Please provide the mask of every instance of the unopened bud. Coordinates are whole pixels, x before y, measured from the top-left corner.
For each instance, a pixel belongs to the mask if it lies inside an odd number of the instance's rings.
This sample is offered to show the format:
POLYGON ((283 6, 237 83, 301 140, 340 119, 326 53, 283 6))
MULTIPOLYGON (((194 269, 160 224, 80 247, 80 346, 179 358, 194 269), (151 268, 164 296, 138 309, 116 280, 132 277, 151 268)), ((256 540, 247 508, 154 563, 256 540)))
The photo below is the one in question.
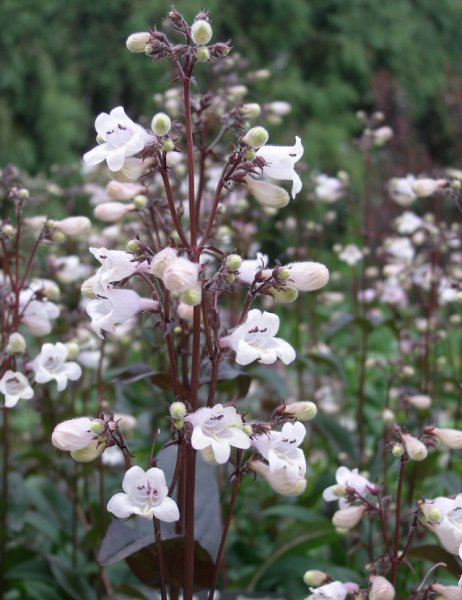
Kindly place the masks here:
POLYGON ((17 194, 20 199, 25 199, 29 198, 30 194, 28 189, 24 188, 20 188, 22 189, 19 189, 18 194, 17 194))
POLYGON ((243 425, 242 429, 246 435, 250 437, 253 433, 253 429, 251 425, 246 423, 246 424, 243 425))
POLYGON ((428 452, 425 444, 413 436, 409 434, 402 434, 402 438, 405 446, 406 451, 408 455, 411 460, 420 462, 427 458, 428 452))
POLYGON ((371 576, 370 579, 371 584, 371 588, 369 594, 369 600, 394 600, 396 592, 394 587, 388 580, 381 576, 371 576))
POLYGON ((138 209, 143 209, 147 206, 148 200, 148 198, 144 195, 140 194, 136 196, 133 199, 134 206, 138 209))
POLYGON ((261 108, 259 104, 257 103, 247 103, 242 106, 240 110, 240 113, 247 118, 251 119, 259 116, 261 112, 261 108))
POLYGON ((150 40, 150 36, 149 32, 137 32, 139 33, 134 33, 129 36, 126 41, 126 46, 129 51, 133 53, 141 53, 145 52, 146 46, 150 40))
POLYGON ((230 254, 227 258, 225 263, 226 269, 233 272, 238 270, 241 266, 243 261, 241 257, 242 256, 240 256, 236 254, 230 254))
POLYGON ((206 62, 210 60, 210 52, 208 48, 204 46, 198 46, 195 51, 195 55, 198 62, 206 62))
POLYGON ((177 401, 176 401, 171 404, 169 409, 170 415, 172 418, 177 419, 182 419, 186 416, 187 412, 186 406, 183 402, 177 401))
POLYGON ((105 422, 101 419, 95 419, 91 421, 90 429, 93 433, 97 435, 103 432, 105 427, 105 422))
MULTIPOLYGON (((80 349, 77 343, 73 342, 66 343, 67 355, 66 359, 71 360, 75 359, 79 353, 80 349)), ((95 422, 94 420, 93 423, 95 422)))
POLYGON ((303 579, 304 583, 309 586, 318 587, 329 580, 329 576, 324 572, 317 570, 309 570, 304 574, 303 579))
POLYGON ((256 151, 250 148, 247 148, 244 153, 244 156, 247 161, 254 161, 257 156, 256 151))
POLYGON ((362 505, 358 506, 350 506, 346 508, 336 511, 333 516, 332 520, 333 526, 342 530, 348 530, 354 528, 360 521, 366 511, 366 507, 362 505))
POLYGON ((54 243, 59 244, 63 243, 66 239, 66 237, 64 233, 60 231, 54 231, 51 236, 51 241, 54 243))
POLYGON ((175 147, 173 140, 169 139, 167 139, 162 142, 162 151, 165 152, 172 152, 175 147))
POLYGON ((172 422, 174 426, 177 430, 180 430, 184 428, 184 423, 185 425, 184 419, 174 419, 172 422))
POLYGON ((94 215, 96 218, 106 222, 115 222, 119 220, 135 208, 134 204, 125 204, 118 202, 104 202, 96 206, 94 210, 94 215))
POLYGON ((11 236, 14 232, 15 231, 13 226, 11 224, 7 224, 2 227, 2 233, 7 236, 11 236))
POLYGON ((212 37, 213 33, 212 28, 208 22, 202 19, 199 19, 192 24, 191 31, 191 37, 193 41, 196 45, 203 45, 208 44, 212 37))
POLYGON ((71 451, 71 456, 75 461, 84 463, 93 461, 99 456, 100 456, 106 447, 104 443, 98 444, 98 440, 93 440, 89 445, 84 448, 77 450, 71 451))
POLYGON ((313 419, 316 415, 318 411, 316 406, 313 402, 307 401, 300 401, 298 402, 294 402, 290 404, 285 406, 284 413, 285 415, 290 416, 300 421, 307 421, 313 419))
POLYGON ((405 451, 403 444, 399 443, 395 443, 392 448, 392 453, 394 457, 398 458, 402 457, 405 451))
POLYGON ((199 285, 186 291, 181 294, 181 301, 186 304, 192 306, 196 306, 200 304, 202 299, 202 287, 199 285))
POLYGON ((27 347, 25 339, 19 332, 15 332, 10 335, 6 349, 8 355, 21 354, 25 353, 27 347))
POLYGON ((236 279, 236 275, 233 273, 228 273, 226 276, 226 282, 230 284, 234 282, 236 279))
POLYGON ((252 148, 259 148, 265 145, 269 139, 269 135, 267 130, 261 126, 257 126, 250 129, 244 136, 241 141, 252 148))
POLYGON ((127 244, 127 251, 134 254, 138 254, 142 251, 143 247, 140 241, 136 239, 131 239, 127 244))
POLYGON ((298 291, 292 287, 287 286, 279 289, 272 287, 268 288, 267 292, 272 296, 274 301, 278 303, 285 304, 292 303, 297 299, 298 295, 298 291))
POLYGON ((161 137, 166 135, 170 132, 171 128, 171 121, 170 117, 166 114, 162 112, 155 114, 152 119, 151 126, 152 131, 158 136, 161 137))

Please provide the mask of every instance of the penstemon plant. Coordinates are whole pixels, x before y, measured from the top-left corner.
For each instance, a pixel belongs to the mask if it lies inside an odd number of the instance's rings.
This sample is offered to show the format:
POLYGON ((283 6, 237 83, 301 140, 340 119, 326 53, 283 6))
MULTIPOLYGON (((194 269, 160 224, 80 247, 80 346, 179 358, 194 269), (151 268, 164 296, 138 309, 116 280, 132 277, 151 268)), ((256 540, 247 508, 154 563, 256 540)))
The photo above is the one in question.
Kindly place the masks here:
MULTIPOLYGON (((131 120, 120 105, 95 120, 98 145, 83 156, 89 167, 105 163, 113 180, 106 188, 114 200, 98 203, 94 216, 113 223, 135 212, 141 219, 125 251, 90 247, 101 267, 82 287, 93 330, 103 340, 117 333, 118 327, 140 313, 151 315, 150 324, 162 338, 168 363, 168 388, 172 391, 168 414, 171 423, 168 440, 161 444, 162 433, 153 432, 153 446, 146 471, 134 461, 113 414, 85 416, 58 424, 52 438, 54 445, 81 460, 91 460, 115 445, 123 451, 127 468, 120 492, 111 497, 106 508, 119 520, 135 515, 153 521, 161 598, 176 597, 181 590, 185 600, 191 599, 198 584, 195 575, 198 547, 195 537, 196 510, 195 497, 197 456, 213 465, 229 465, 230 495, 219 544, 212 562, 207 584, 210 599, 214 597, 239 487, 244 477, 259 474, 281 495, 296 496, 305 490, 306 461, 300 446, 307 432, 302 422, 315 417, 316 409, 312 402, 281 403, 268 422, 254 422, 239 410, 238 398, 221 399, 217 386, 229 370, 230 357, 240 366, 258 361, 266 366, 280 360, 288 366, 297 357, 293 347, 277 335, 281 323, 277 314, 251 307, 259 296, 271 297, 275 303, 293 302, 299 294, 320 289, 328 282, 328 268, 316 262, 297 262, 269 267, 262 258, 244 260, 245 248, 219 248, 223 209, 235 202, 240 189, 245 188, 267 211, 282 208, 301 191, 302 182, 294 167, 304 152, 298 136, 293 146, 270 146, 265 127, 249 125, 262 111, 258 104, 243 104, 237 94, 222 98, 198 93, 194 72, 199 62, 219 72, 218 62, 225 61, 231 49, 228 43, 213 43, 208 13, 201 11, 190 26, 175 9, 167 17, 181 41, 173 43, 160 31, 131 34, 126 43, 129 51, 143 53, 153 60, 169 60, 181 87, 172 119, 166 112, 155 113, 149 130, 131 120), (171 554, 165 556, 162 523, 176 523, 177 559, 183 561, 181 582, 171 576, 171 554), (169 482, 158 463, 163 447, 175 448, 173 473, 169 482), (291 181, 290 193, 274 181, 291 181)), ((48 360, 45 356, 31 365, 40 374, 48 360)))

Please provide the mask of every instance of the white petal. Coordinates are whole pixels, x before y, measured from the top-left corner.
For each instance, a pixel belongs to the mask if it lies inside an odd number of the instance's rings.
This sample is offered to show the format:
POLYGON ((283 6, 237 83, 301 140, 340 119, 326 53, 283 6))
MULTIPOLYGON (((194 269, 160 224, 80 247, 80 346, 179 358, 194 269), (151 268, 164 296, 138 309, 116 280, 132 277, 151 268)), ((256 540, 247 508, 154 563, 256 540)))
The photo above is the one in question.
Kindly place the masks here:
POLYGON ((20 397, 18 396, 20 395, 6 395, 5 398, 5 405, 7 408, 11 408, 15 406, 18 402, 20 397))
POLYGON ((82 374, 82 370, 80 366, 77 362, 69 361, 71 362, 66 362, 63 366, 63 370, 66 375, 66 377, 72 381, 74 381, 80 378, 82 374))
POLYGON ((278 315, 265 311, 262 315, 261 320, 259 324, 260 328, 263 327, 267 329, 267 335, 272 338, 278 332, 280 324, 280 320, 278 315))
POLYGON ((106 141, 106 132, 112 128, 114 123, 112 118, 108 113, 103 112, 96 117, 95 122, 95 129, 98 134, 106 141))
POLYGON ((83 155, 83 159, 87 164, 91 165, 95 165, 100 163, 104 161, 108 155, 111 150, 111 146, 107 143, 103 143, 95 147, 91 150, 87 152, 83 155))
POLYGON ((287 365, 294 361, 296 357, 296 353, 293 347, 289 343, 284 340, 280 338, 275 338, 274 341, 276 343, 275 348, 277 355, 283 362, 283 363, 287 365))
POLYGON ((144 471, 141 467, 137 466, 133 466, 126 472, 122 484, 122 489, 128 494, 130 494, 131 489, 139 484, 143 484, 146 479, 146 475, 144 471))
POLYGON ((292 190, 292 197, 295 198, 297 194, 301 191, 302 187, 302 182, 297 172, 294 171, 292 181, 293 181, 292 190))
POLYGON ((166 496, 160 505, 152 508, 152 512, 156 518, 161 520, 165 522, 174 522, 179 520, 180 516, 178 507, 175 501, 171 498, 166 496))
POLYGON ((193 431, 191 439, 191 443, 194 449, 198 450, 202 450, 211 445, 212 439, 204 434, 200 426, 196 426, 193 431))
POLYGON ((107 506, 107 510, 112 513, 119 518, 127 518, 134 513, 134 507, 130 504, 129 496, 125 493, 117 493, 110 499, 107 506))
POLYGON ((216 460, 218 464, 223 464, 227 462, 230 456, 231 447, 227 441, 223 440, 218 440, 212 439, 212 447, 214 455, 216 460))
POLYGON ((231 445, 238 448, 243 449, 248 449, 251 443, 250 438, 240 429, 233 427, 229 430, 231 434, 228 440, 231 445))
POLYGON ((65 390, 67 386, 68 380, 66 374, 62 373, 56 373, 53 378, 54 378, 57 384, 57 390, 61 392, 65 390))
POLYGON ((168 492, 168 488, 166 482, 165 475, 161 468, 154 467, 146 470, 146 478, 152 485, 152 487, 156 488, 162 495, 166 495, 168 492))
POLYGON ((125 160, 125 151, 124 146, 111 151, 108 155, 106 159, 109 169, 114 172, 119 170, 123 167, 125 160))
POLYGON ((261 357, 261 350, 257 349, 241 339, 238 343, 236 351, 236 359, 235 359, 237 363, 244 366, 249 364, 261 357))

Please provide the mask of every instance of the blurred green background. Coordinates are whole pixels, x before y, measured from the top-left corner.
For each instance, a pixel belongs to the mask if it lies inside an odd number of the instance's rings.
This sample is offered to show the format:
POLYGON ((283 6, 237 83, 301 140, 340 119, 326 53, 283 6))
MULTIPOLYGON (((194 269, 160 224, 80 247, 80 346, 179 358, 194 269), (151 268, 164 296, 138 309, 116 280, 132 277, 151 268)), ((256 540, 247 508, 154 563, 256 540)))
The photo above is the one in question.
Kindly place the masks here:
MULTIPOLYGON (((398 154, 403 171, 456 162, 462 151, 462 75, 461 0, 252 0, 207 0, 203 7, 212 11, 214 39, 231 39, 234 47, 249 60, 251 68, 269 68, 274 77, 258 85, 258 99, 287 100, 293 104, 293 112, 284 122, 284 143, 290 141, 287 131, 304 136, 306 156, 313 167, 342 168, 351 162, 351 139, 360 129, 354 113, 359 109, 382 110, 395 130, 394 151, 398 154)), ((96 114, 122 103, 131 117, 150 116, 155 109, 152 95, 171 84, 164 67, 125 50, 125 39, 130 33, 161 24, 172 3, 166 0, 4 0, 0 5, 0 21, 3 25, 0 46, 0 164, 13 162, 33 173, 57 163, 73 162, 93 144, 93 122, 96 114)), ((190 20, 200 8, 200 2, 180 0, 175 5, 190 20)))

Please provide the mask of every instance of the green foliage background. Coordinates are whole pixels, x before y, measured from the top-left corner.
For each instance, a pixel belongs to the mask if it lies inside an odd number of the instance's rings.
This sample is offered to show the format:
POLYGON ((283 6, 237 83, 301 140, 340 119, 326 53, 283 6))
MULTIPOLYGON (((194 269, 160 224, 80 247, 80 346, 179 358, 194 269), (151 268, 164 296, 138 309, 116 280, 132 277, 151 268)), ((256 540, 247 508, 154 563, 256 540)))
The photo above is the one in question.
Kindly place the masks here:
MULTIPOLYGON (((249 0, 208 0, 203 6, 212 11, 214 38, 232 39, 234 47, 248 59, 253 68, 269 68, 273 74, 272 80, 260 84, 258 91, 268 100, 283 99, 292 102, 294 109, 285 127, 305 136, 307 157, 314 166, 344 167, 350 161, 349 140, 358 131, 355 110, 380 108, 385 111, 398 133, 413 137, 420 156, 438 162, 454 161, 460 153, 460 143, 454 145, 462 127, 461 35, 462 7, 460 0, 389 0, 385 2, 370 0, 249 0)), ((133 118, 153 113, 152 93, 166 89, 169 83, 163 67, 126 51, 124 43, 128 34, 159 24, 172 3, 166 0, 4 0, 0 5, 0 21, 3 25, 0 41, 0 164, 13 162, 33 172, 47 168, 54 163, 71 162, 92 144, 94 115, 122 103, 133 118)), ((176 5, 190 19, 200 8, 200 2, 179 0, 176 5)))

